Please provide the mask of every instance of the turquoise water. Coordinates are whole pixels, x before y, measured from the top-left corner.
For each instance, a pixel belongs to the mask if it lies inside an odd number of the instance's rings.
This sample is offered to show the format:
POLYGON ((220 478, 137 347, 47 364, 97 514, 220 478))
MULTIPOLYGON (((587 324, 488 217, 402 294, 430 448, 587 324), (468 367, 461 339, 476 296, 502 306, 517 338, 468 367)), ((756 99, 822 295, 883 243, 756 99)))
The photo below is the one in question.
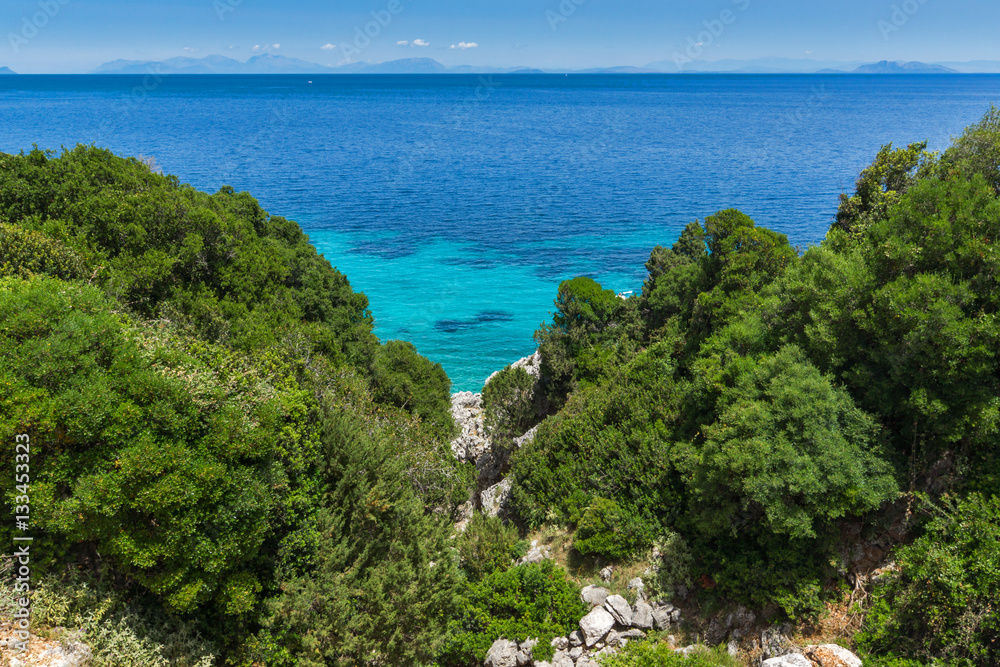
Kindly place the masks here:
POLYGON ((379 337, 412 340, 424 355, 444 364, 457 390, 478 390, 489 373, 534 351, 533 332, 549 315, 560 280, 588 274, 615 291, 640 290, 651 247, 673 242, 687 222, 735 206, 804 247, 822 240, 842 193, 851 191, 856 176, 884 143, 925 140, 938 151, 1000 99, 1000 76, 677 75, 287 76, 175 76, 155 78, 124 76, 21 76, 0 78, 0 151, 94 143, 122 154, 150 157, 166 172, 211 193, 226 184, 253 193, 269 211, 299 221, 319 250, 370 298, 379 337))

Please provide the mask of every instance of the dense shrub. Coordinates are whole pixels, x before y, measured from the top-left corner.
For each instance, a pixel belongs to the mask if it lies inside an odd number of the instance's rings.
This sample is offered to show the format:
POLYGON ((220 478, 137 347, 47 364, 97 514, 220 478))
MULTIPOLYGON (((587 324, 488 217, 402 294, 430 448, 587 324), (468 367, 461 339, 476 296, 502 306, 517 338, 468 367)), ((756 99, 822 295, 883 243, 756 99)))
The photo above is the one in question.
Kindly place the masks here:
POLYGON ((900 547, 896 554, 896 570, 875 587, 873 603, 858 640, 863 649, 876 656, 907 660, 922 664, 939 660, 945 664, 984 667, 997 664, 1000 659, 1000 610, 997 605, 1000 595, 1000 498, 973 495, 965 499, 948 503, 929 524, 924 535, 911 545, 900 547))
POLYGON ((727 652, 725 647, 706 648, 684 655, 675 653, 669 644, 653 641, 629 643, 621 653, 602 657, 599 662, 602 667, 739 667, 741 663, 727 652))
POLYGON ((634 555, 648 545, 653 537, 651 531, 625 511, 614 501, 599 497, 593 499, 588 507, 584 509, 579 522, 573 545, 578 552, 584 555, 595 554, 611 560, 622 560, 634 555))
MULTIPOLYGON (((77 542, 92 542, 102 555, 159 596, 173 609, 187 611, 214 599, 222 614, 241 614, 250 610, 260 585, 251 565, 269 532, 268 515, 277 505, 280 472, 275 460, 278 450, 304 437, 293 417, 302 399, 296 392, 276 390, 277 379, 252 371, 236 356, 220 355, 213 366, 167 341, 143 340, 114 314, 100 290, 47 278, 27 280, 7 279, 0 282, 0 348, 5 362, 0 366, 0 440, 13 443, 15 433, 29 433, 32 443, 32 519, 64 549, 77 542)), ((13 508, 13 489, 8 488, 3 502, 13 508)), ((13 450, 5 447, 2 458, 13 464, 13 450)), ((56 551, 50 557, 61 560, 66 554, 56 551)))
POLYGON ((446 625, 457 614, 459 575, 448 545, 448 527, 441 516, 427 513, 407 479, 406 462, 380 429, 371 434, 365 422, 349 412, 326 410, 322 422, 323 477, 325 492, 314 530, 322 538, 313 545, 312 566, 300 572, 288 571, 278 594, 268 602, 268 614, 255 657, 274 665, 316 666, 370 664, 428 664, 444 640, 446 625))
POLYGON ((0 277, 11 276, 26 278, 34 274, 46 274, 65 279, 83 278, 84 265, 80 258, 62 244, 39 232, 26 230, 16 226, 0 223, 0 277))
POLYGON ((453 634, 439 659, 439 664, 451 667, 464 667, 480 664, 492 644, 501 637, 519 642, 532 638, 540 640, 534 651, 534 658, 541 660, 551 657, 553 652, 550 642, 556 636, 566 635, 577 627, 579 620, 587 611, 579 596, 579 589, 567 580, 565 572, 548 559, 539 564, 529 564, 505 570, 496 570, 479 581, 469 583, 463 595, 463 606, 459 619, 452 626, 453 634))
POLYGON ((513 502, 518 514, 532 527, 546 522, 577 524, 597 497, 616 503, 617 528, 629 536, 626 549, 629 554, 641 546, 649 546, 662 525, 671 525, 681 509, 681 483, 670 439, 670 427, 677 418, 678 395, 671 381, 675 367, 669 356, 670 346, 661 342, 640 355, 619 371, 619 377, 607 385, 578 391, 559 414, 542 423, 534 440, 515 453, 512 460, 513 502))
POLYGON ((450 436, 456 429, 451 413, 450 389, 451 383, 442 366, 419 355, 413 344, 403 341, 389 341, 376 352, 371 370, 375 400, 397 406, 423 418, 436 431, 444 436, 450 436))
POLYGON ((517 529, 512 525, 504 523, 501 519, 477 511, 469 521, 464 532, 456 540, 461 567, 471 581, 477 581, 496 571, 508 569, 517 556, 523 555, 525 544, 519 537, 517 529))
POLYGON ((703 428, 704 441, 697 450, 690 480, 692 511, 702 531, 712 534, 738 534, 761 530, 793 537, 815 537, 818 523, 872 510, 893 497, 896 489, 891 467, 877 455, 877 426, 871 416, 859 411, 845 391, 836 388, 811 365, 798 348, 787 346, 774 355, 741 367, 730 388, 724 389, 717 405, 718 419, 703 428))
POLYGON ((98 148, 79 146, 58 156, 37 149, 22 155, 0 154, 0 216, 13 224, 42 233, 78 254, 94 274, 94 282, 130 311, 144 317, 173 319, 191 323, 203 337, 247 350, 279 343, 294 330, 305 328, 311 334, 311 346, 328 355, 367 361, 375 345, 366 296, 352 292, 348 280, 315 251, 298 225, 283 218, 268 215, 250 195, 224 188, 213 196, 179 184, 175 177, 155 174, 140 160, 121 158, 98 148))
POLYGON ((494 444, 509 446, 511 440, 524 434, 535 422, 537 413, 534 392, 535 380, 524 368, 507 366, 488 381, 483 390, 482 399, 485 426, 494 444))

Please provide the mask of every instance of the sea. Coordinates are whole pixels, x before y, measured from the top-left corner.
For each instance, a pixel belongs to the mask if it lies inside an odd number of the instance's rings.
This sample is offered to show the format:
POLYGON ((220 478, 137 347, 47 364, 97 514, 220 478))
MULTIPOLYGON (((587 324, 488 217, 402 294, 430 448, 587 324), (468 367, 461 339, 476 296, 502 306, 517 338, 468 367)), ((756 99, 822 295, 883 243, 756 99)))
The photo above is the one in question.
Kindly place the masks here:
POLYGON ((455 391, 479 391, 490 373, 535 351, 533 332, 550 319, 560 281, 585 274, 618 293, 639 292, 646 274, 644 264, 654 246, 672 244, 687 223, 735 207, 804 249, 823 240, 842 194, 851 194, 857 176, 883 145, 927 141, 931 150, 941 150, 1000 99, 998 75, 375 75, 149 76, 0 76, 0 152, 92 144, 146 160, 198 189, 213 193, 225 184, 252 193, 268 211, 297 221, 320 252, 368 296, 380 339, 405 339, 447 370, 455 391))

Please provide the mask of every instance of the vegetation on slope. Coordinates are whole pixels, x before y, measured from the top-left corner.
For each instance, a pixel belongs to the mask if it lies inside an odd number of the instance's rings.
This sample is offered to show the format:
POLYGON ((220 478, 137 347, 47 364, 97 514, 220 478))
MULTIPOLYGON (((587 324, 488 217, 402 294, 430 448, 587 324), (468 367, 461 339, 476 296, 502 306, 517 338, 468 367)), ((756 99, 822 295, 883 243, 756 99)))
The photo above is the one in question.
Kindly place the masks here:
MULTIPOLYGON (((225 188, 210 196, 97 148, 0 156, 0 437, 2 462, 13 470, 15 435, 31 436, 31 518, 36 600, 46 619, 87 628, 105 665, 113 645, 128 647, 129 664, 336 665, 475 665, 498 636, 519 641, 565 634, 583 614, 575 582, 552 563, 518 566, 526 530, 563 526, 573 533, 574 558, 625 565, 659 554, 651 593, 714 605, 739 601, 778 617, 813 618, 857 566, 841 540, 855 526, 865 534, 892 520, 900 499, 934 509, 909 524, 911 544, 897 548, 895 569, 874 589, 859 645, 875 664, 995 665, 998 655, 997 489, 1000 485, 1000 199, 1000 114, 994 109, 938 156, 921 144, 883 149, 846 197, 824 242, 799 254, 785 238, 732 209, 688 225, 674 246, 652 250, 643 294, 624 300, 585 276, 560 285, 553 320, 537 332, 543 371, 541 395, 524 369, 505 368, 484 392, 488 429, 503 448, 536 422, 539 407, 550 409, 534 440, 511 454, 512 500, 517 526, 476 515, 457 538, 449 526, 471 491, 475 470, 453 460, 448 378, 408 343, 377 341, 365 297, 311 247, 296 224, 264 212, 251 196, 225 188), (157 627, 174 629, 185 640, 158 647, 157 627)), ((618 664, 673 664, 663 647, 644 643, 616 659, 618 664)), ((3 511, 13 514, 19 491, 4 485, 3 511)))

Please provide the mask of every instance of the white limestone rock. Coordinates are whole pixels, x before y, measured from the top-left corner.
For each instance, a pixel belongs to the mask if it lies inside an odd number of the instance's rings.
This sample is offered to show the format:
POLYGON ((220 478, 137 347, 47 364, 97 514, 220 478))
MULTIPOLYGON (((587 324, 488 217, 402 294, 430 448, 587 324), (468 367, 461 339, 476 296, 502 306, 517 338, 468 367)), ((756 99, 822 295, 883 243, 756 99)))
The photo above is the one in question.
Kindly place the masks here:
POLYGON ((511 483, 510 479, 505 479, 500 482, 483 491, 480 497, 481 501, 482 510, 487 516, 496 517, 504 513, 506 510, 511 488, 511 483))
POLYGON ((603 607, 595 607, 592 611, 585 616, 580 622, 580 627, 586 646, 592 647, 604 637, 615 626, 615 617, 603 607))
POLYGON ((628 628, 632 623, 632 610, 626 599, 619 595, 613 595, 608 597, 604 604, 604 606, 621 626, 628 628))
POLYGON ((494 642, 487 654, 484 664, 485 667, 519 667, 518 657, 519 647, 515 642, 500 638, 494 642))
POLYGON ((820 667, 862 667, 863 664, 861 659, 849 650, 835 644, 809 646, 805 650, 805 655, 820 667))
POLYGON ((814 667, 813 663, 803 655, 798 653, 795 653, 769 659, 762 662, 760 667, 814 667))
POLYGON ((602 587, 597 587, 590 585, 588 585, 581 590, 581 598, 583 602, 592 606, 602 606, 608 598, 610 594, 608 590, 602 587))

